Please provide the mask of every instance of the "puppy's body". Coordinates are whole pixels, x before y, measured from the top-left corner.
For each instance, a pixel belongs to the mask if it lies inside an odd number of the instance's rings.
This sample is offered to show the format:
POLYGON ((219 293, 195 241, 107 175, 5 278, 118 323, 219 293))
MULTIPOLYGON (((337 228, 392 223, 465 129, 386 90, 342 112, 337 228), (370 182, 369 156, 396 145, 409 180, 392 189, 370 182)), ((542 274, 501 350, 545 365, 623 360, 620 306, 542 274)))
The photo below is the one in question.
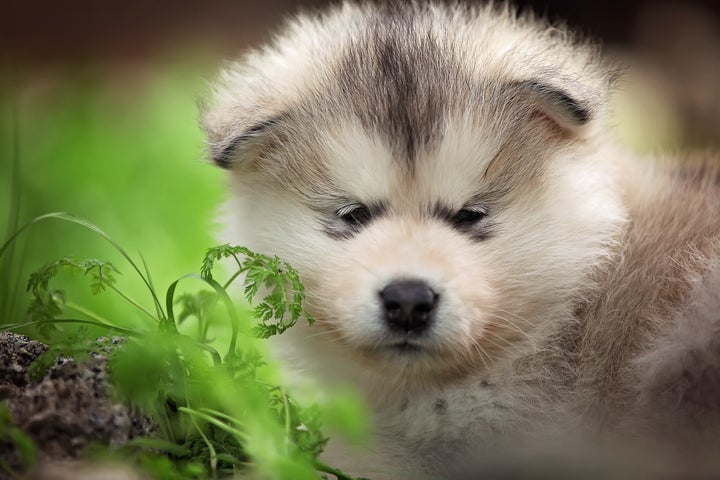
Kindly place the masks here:
POLYGON ((231 170, 232 199, 226 204, 227 241, 288 259, 301 273, 316 326, 296 326, 280 338, 282 352, 324 380, 358 385, 374 408, 377 437, 374 453, 347 464, 369 475, 382 471, 393 477, 400 471, 447 472, 491 448, 574 431, 643 432, 666 428, 653 409, 663 404, 682 425, 698 421, 695 413, 720 397, 712 382, 695 405, 684 400, 688 391, 705 380, 681 383, 702 363, 703 379, 719 371, 718 333, 720 229, 720 173, 712 158, 685 161, 638 159, 616 147, 606 132, 606 99, 616 72, 600 61, 592 48, 574 41, 568 33, 517 15, 505 6, 469 8, 433 5, 355 6, 346 4, 318 17, 299 17, 270 46, 227 68, 204 117, 214 161, 231 170))

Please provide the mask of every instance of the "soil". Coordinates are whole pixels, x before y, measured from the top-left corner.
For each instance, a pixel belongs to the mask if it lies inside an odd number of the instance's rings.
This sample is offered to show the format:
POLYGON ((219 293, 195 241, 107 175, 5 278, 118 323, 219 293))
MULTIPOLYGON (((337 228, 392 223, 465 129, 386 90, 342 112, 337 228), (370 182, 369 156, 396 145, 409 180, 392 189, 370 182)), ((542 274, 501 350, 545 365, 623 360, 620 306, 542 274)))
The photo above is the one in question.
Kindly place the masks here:
MULTIPOLYGON (((153 427, 148 419, 113 397, 107 369, 108 362, 105 352, 95 353, 87 361, 77 362, 73 359, 58 357, 42 379, 36 380, 31 379, 28 370, 35 359, 47 350, 47 346, 24 336, 0 331, 0 401, 7 401, 15 425, 31 438, 38 450, 41 466, 79 458, 90 444, 118 447, 134 437, 152 435, 153 427)), ((4 440, 0 431, 0 465, 4 464, 16 471, 22 471, 20 453, 14 445, 4 440)), ((0 479, 10 478, 9 474, 0 467, 0 479)))

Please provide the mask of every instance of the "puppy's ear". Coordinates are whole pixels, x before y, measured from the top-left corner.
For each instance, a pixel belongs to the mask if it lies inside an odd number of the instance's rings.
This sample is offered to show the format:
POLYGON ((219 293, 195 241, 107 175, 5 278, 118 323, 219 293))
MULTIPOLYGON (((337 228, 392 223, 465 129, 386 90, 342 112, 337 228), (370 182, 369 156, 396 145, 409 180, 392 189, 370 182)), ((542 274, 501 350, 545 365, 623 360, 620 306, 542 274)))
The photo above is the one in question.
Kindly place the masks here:
POLYGON ((225 169, 234 169, 251 161, 270 140, 273 132, 279 122, 279 118, 271 118, 251 124, 249 127, 241 128, 224 133, 214 131, 210 128, 208 122, 203 122, 208 135, 208 149, 211 160, 218 166, 225 169))
POLYGON ((275 84, 247 65, 247 59, 242 62, 229 64, 221 72, 217 81, 212 85, 211 91, 200 101, 201 125, 206 134, 206 155, 219 167, 230 170, 238 170, 252 166, 277 139, 277 135, 286 107, 286 95, 274 89, 275 84))
POLYGON ((594 95, 584 91, 576 86, 568 87, 558 87, 539 80, 527 80, 529 81, 518 82, 517 86, 527 97, 530 102, 529 106, 546 117, 564 132, 573 136, 582 136, 588 125, 592 123, 601 113, 601 95, 594 95))

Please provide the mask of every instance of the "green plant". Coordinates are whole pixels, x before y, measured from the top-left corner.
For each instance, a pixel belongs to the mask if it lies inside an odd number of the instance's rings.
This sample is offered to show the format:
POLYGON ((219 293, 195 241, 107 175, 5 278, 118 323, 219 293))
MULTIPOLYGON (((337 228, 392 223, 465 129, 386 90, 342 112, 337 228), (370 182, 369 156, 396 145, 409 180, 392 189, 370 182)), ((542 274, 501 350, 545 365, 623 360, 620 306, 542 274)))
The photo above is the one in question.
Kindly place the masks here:
MULTIPOLYGON (((108 335, 121 335, 128 340, 110 350, 110 371, 117 394, 152 417, 159 430, 155 438, 136 438, 117 453, 157 478, 211 478, 245 473, 248 468, 265 478, 318 478, 318 471, 346 480, 351 477, 317 460, 327 440, 320 428, 329 409, 331 417, 356 418, 360 414, 345 400, 322 406, 302 406, 275 382, 262 339, 282 333, 303 317, 312 323, 312 318, 303 310, 304 290, 296 270, 278 258, 259 255, 245 248, 225 245, 209 249, 203 260, 200 274, 188 274, 171 283, 162 297, 154 285, 145 262, 138 263, 107 234, 88 221, 66 213, 52 213, 35 218, 16 231, 0 248, 0 258, 10 247, 17 237, 30 226, 54 218, 89 229, 109 242, 124 257, 147 289, 152 305, 150 309, 121 289, 115 281, 121 270, 108 261, 93 259, 62 258, 38 269, 31 275, 26 288, 31 298, 27 321, 9 325, 9 329, 33 327, 50 348, 34 366, 36 375, 58 355, 81 357, 100 347, 90 340, 99 332, 108 335), (92 293, 113 292, 134 308, 140 321, 116 321, 71 300, 64 289, 53 287, 63 273, 88 278, 92 293), (239 313, 226 290, 238 279, 243 279, 245 297, 252 302, 261 291, 264 295, 249 315, 239 313), (220 259, 231 259, 237 269, 221 284, 214 277, 214 267, 220 259), (210 288, 179 294, 178 286, 191 278, 210 288), (224 342, 210 336, 227 337, 223 355, 217 345, 224 342)), ((357 431, 362 423, 355 421, 357 431)))

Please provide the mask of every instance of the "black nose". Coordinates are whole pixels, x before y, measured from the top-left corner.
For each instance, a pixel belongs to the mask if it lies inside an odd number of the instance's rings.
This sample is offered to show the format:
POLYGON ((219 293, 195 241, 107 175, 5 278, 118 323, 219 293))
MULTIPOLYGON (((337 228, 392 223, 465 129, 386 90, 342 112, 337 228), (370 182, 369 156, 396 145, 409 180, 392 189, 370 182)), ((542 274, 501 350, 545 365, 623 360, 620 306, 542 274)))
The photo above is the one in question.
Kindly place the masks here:
POLYGON ((379 292, 384 313, 384 317, 391 329, 402 332, 418 334, 427 329, 431 322, 438 296, 425 282, 417 280, 405 280, 392 282, 379 292))

